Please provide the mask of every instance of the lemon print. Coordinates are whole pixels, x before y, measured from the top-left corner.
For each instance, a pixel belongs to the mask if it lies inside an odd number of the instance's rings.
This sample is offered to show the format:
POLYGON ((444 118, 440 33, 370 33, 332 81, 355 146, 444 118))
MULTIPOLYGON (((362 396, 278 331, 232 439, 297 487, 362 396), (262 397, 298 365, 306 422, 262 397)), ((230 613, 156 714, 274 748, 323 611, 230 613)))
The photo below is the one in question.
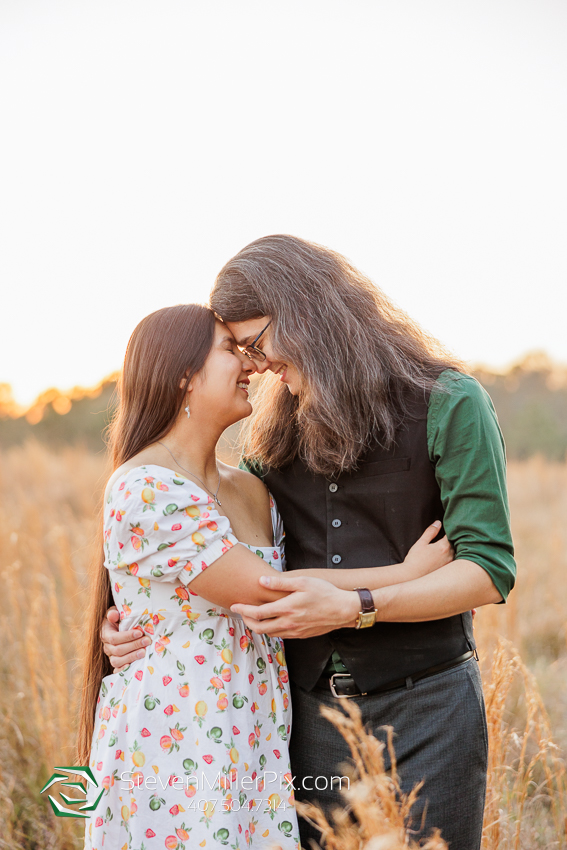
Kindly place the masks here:
POLYGON ((124 805, 121 809, 121 815, 124 822, 128 821, 130 817, 130 811, 129 807, 124 805))
POLYGON ((192 534, 191 538, 193 542, 197 545, 202 545, 205 543, 205 539, 203 535, 199 532, 197 531, 192 534))
POLYGON ((185 509, 185 511, 186 515, 190 517, 195 518, 200 516, 200 509, 196 506, 190 506, 185 509))
POLYGON ((209 819, 211 818, 214 812, 215 807, 215 803, 212 801, 207 801, 207 802, 204 809, 204 816, 209 819))
POLYGON ((205 701, 201 700, 196 703, 195 707, 195 711, 196 715, 200 717, 204 717, 208 711, 208 707, 205 701))
POLYGON ((276 658, 278 662, 278 663, 281 667, 284 663, 284 655, 283 653, 280 649, 276 654, 276 658))
POLYGON ((233 655, 231 650, 227 647, 226 647, 222 650, 221 655, 221 657, 224 662, 228 664, 232 662, 233 655))
POLYGON ((229 752, 229 756, 232 763, 235 764, 238 762, 239 758, 239 754, 235 747, 232 747, 229 752))
POLYGON ((152 504, 155 500, 155 493, 151 488, 147 487, 142 490, 141 497, 143 501, 147 504, 152 504))
POLYGON ((269 805, 272 810, 276 810, 278 806, 281 802, 281 798, 280 797, 277 793, 274 793, 269 796, 268 801, 269 805))
POLYGON ((137 750, 132 754, 132 760, 135 766, 139 767, 143 767, 145 763, 145 755, 141 751, 137 750))

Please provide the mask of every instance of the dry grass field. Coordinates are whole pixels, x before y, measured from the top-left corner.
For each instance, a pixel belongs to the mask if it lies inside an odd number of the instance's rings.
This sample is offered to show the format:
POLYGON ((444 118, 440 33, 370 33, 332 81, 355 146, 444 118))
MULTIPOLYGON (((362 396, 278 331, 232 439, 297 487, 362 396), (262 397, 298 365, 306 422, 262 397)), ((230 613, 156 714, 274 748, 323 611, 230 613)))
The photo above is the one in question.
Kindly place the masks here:
MULTIPOLYGON (((0 631, 3 648, 0 657, 0 848, 35 850, 69 850, 81 847, 82 823, 73 819, 54 818, 47 800, 38 794, 55 765, 72 764, 82 626, 90 552, 96 533, 96 508, 105 476, 105 459, 77 448, 54 452, 34 443, 0 452, 0 574, 0 631)), ((484 850, 524 850, 567 847, 565 835, 566 793, 562 758, 567 748, 567 581, 567 466, 536 459, 510 465, 509 474, 512 514, 519 567, 519 583, 508 604, 479 611, 476 622, 489 719, 491 755, 484 850)), ((367 840, 380 828, 384 786, 377 761, 361 775, 362 809, 369 814, 356 834, 329 835, 330 848, 403 848, 403 840, 385 835, 382 843, 367 840)), ((355 729, 354 736, 368 752, 373 742, 355 729)))

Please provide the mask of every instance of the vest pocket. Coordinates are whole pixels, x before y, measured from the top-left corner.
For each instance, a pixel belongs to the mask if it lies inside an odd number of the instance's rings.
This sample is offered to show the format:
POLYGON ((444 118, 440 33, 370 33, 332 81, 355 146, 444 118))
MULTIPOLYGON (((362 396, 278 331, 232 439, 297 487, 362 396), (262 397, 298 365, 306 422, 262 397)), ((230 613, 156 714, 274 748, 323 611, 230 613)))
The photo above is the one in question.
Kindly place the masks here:
POLYGON ((411 457, 401 457, 399 458, 386 458, 382 460, 367 463, 358 470, 352 472, 351 477, 357 479, 377 476, 379 475, 409 471, 411 466, 411 457))

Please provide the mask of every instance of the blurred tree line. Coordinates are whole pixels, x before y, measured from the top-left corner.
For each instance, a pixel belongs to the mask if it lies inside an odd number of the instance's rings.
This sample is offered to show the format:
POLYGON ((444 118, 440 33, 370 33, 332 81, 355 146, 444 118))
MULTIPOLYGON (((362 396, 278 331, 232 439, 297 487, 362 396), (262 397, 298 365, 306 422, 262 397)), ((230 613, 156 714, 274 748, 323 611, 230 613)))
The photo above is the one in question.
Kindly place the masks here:
POLYGON ((78 388, 66 395, 53 388, 41 394, 30 408, 25 411, 19 410, 12 399, 10 389, 7 385, 0 385, 0 446, 5 447, 23 442, 30 438, 58 447, 64 445, 83 444, 93 451, 104 451, 105 447, 103 434, 110 420, 116 401, 115 393, 116 381, 113 376, 94 388, 89 390, 78 388))
POLYGON ((551 460, 565 461, 567 452, 567 367, 553 363, 544 352, 535 352, 528 355, 504 374, 497 374, 486 369, 479 369, 473 373, 492 398, 505 439, 509 458, 522 460, 539 453, 551 460))
MULTIPOLYGON (((554 363, 543 353, 536 352, 528 355, 502 375, 484 367, 472 372, 492 397, 506 442, 509 458, 522 460, 539 453, 552 460, 565 460, 567 452, 567 368, 554 363)), ((0 385, 0 446, 5 447, 23 442, 31 437, 55 447, 80 443, 97 452, 104 451, 103 433, 110 420, 116 400, 114 375, 92 390, 77 389, 66 395, 53 388, 42 394, 30 408, 24 411, 18 408, 7 385, 0 385)), ((228 445, 237 438, 237 428, 232 428, 227 436, 228 445)))

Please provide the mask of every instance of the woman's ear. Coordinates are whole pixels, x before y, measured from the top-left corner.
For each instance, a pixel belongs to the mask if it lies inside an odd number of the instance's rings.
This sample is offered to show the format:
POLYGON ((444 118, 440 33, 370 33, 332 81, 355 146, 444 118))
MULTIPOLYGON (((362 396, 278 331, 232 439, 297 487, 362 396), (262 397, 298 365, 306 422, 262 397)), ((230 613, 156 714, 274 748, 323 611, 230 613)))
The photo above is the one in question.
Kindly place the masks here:
POLYGON ((187 374, 181 380, 179 385, 179 389, 184 390, 188 392, 192 391, 193 387, 193 383, 186 384, 186 382, 189 376, 189 373, 185 373, 187 374))

